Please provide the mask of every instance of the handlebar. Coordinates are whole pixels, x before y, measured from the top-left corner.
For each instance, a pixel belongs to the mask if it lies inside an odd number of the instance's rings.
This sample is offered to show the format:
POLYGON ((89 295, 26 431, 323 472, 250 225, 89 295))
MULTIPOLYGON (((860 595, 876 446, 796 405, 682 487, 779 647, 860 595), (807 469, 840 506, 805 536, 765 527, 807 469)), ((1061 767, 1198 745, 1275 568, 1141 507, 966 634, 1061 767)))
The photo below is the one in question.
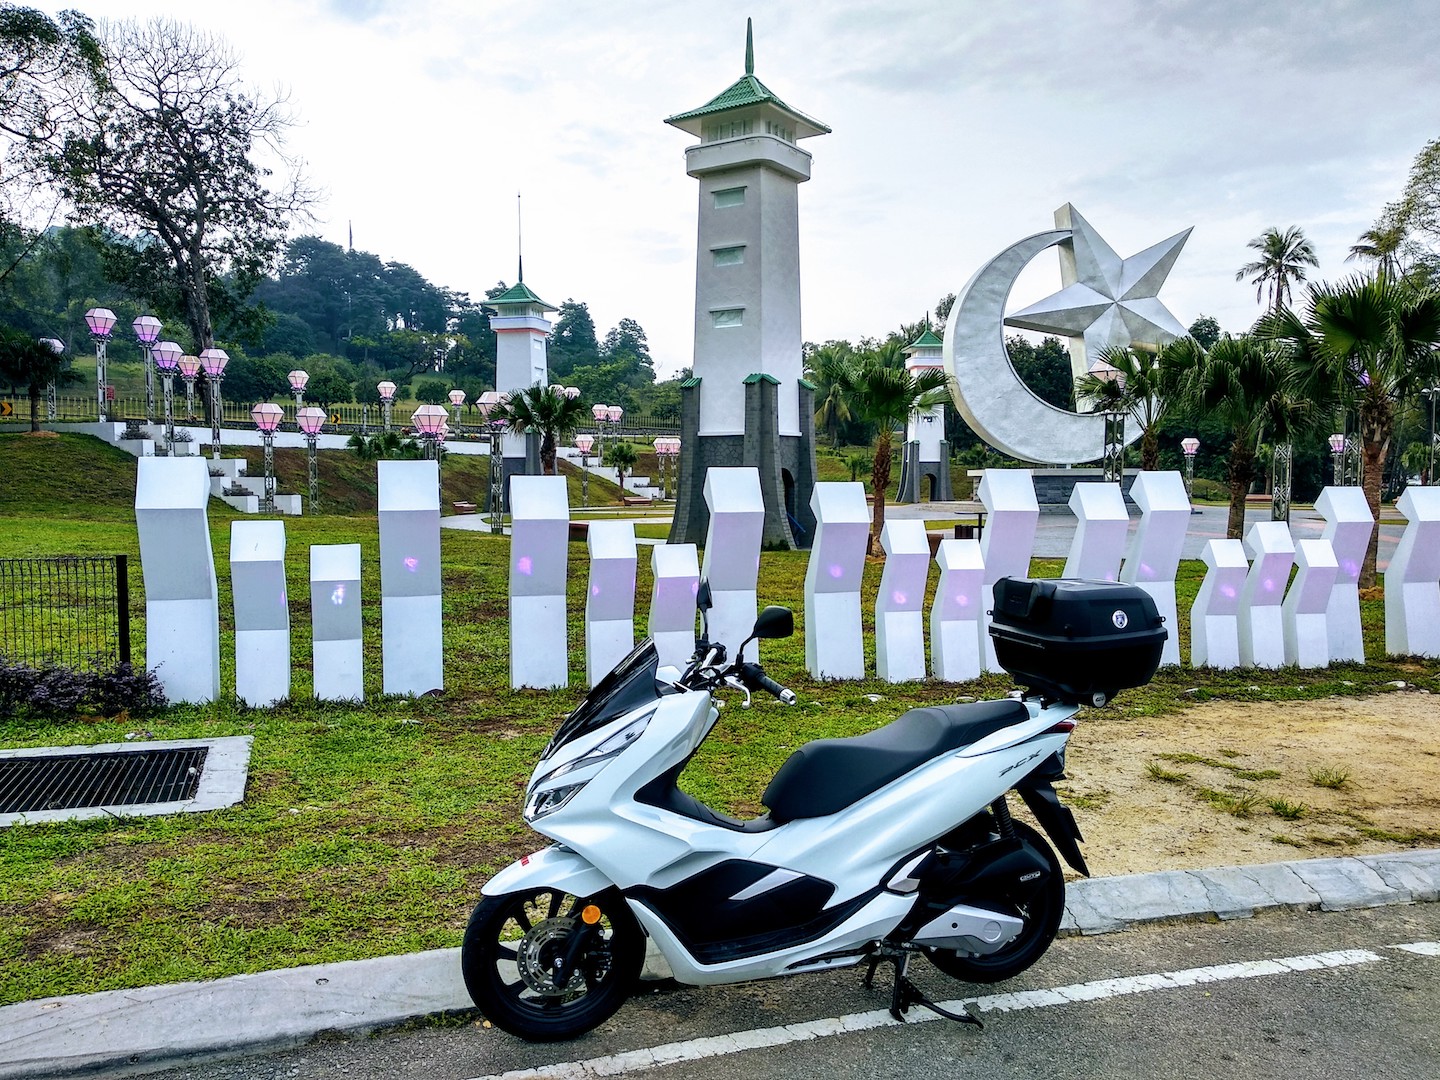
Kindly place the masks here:
POLYGON ((757 664, 746 663, 740 666, 740 671, 743 679, 749 684, 756 688, 765 690, 787 706, 795 704, 797 698, 794 692, 782 686, 766 675, 757 664))

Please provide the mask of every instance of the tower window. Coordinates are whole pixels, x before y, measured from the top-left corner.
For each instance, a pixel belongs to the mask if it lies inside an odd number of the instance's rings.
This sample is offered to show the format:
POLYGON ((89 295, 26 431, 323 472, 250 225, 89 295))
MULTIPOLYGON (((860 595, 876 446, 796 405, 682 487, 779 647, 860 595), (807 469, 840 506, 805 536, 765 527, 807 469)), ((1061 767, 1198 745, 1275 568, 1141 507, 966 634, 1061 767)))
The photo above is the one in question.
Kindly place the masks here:
POLYGON ((718 190, 713 193, 714 207, 717 209, 744 205, 746 187, 738 187, 718 190))
POLYGON ((711 311, 713 328, 721 328, 738 327, 743 325, 744 308, 732 308, 711 311))
POLYGON ((713 266, 718 267, 740 265, 744 263, 745 245, 712 248, 713 266))

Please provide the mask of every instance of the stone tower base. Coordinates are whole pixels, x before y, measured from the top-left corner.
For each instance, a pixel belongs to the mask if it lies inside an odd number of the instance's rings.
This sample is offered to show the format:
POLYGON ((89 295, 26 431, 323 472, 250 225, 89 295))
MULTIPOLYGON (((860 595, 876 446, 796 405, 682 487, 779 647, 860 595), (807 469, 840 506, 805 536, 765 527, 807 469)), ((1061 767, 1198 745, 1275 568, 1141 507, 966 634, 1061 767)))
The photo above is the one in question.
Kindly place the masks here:
POLYGON ((923 501, 924 480, 928 477, 933 481, 929 501, 954 501, 949 463, 951 445, 946 441, 939 442, 941 461, 919 461, 920 444, 917 440, 904 444, 901 475, 896 503, 918 503, 923 501))
MULTIPOLYGON (((511 477, 515 475, 541 475, 542 469, 540 458, 540 438, 538 434, 530 433, 525 436, 525 457, 502 457, 502 513, 510 513, 509 486, 511 477)), ((490 510, 490 495, 488 482, 481 510, 487 514, 490 510)))

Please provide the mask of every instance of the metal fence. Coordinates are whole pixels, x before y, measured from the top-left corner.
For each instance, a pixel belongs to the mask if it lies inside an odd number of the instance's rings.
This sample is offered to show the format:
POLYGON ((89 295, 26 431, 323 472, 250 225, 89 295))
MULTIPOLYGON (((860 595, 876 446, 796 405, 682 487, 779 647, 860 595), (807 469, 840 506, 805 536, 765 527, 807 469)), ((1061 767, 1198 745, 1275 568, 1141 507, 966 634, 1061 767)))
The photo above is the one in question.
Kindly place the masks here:
POLYGON ((51 666, 79 669, 106 670, 131 660, 129 605, 128 555, 70 556, 0 559, 0 659, 38 669, 51 666))

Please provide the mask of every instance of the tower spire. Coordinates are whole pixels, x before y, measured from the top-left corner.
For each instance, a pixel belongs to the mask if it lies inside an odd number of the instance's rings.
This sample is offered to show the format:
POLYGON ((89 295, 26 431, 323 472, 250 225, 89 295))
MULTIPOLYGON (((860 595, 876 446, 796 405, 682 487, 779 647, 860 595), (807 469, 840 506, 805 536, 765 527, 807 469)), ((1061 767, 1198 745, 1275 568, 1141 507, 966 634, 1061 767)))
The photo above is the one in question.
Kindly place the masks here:
POLYGON ((521 207, 521 193, 517 191, 517 283, 523 282, 523 225, 521 207))
POLYGON ((745 74, 753 77, 754 71, 753 30, 751 18, 747 17, 746 47, 745 62, 745 74))

